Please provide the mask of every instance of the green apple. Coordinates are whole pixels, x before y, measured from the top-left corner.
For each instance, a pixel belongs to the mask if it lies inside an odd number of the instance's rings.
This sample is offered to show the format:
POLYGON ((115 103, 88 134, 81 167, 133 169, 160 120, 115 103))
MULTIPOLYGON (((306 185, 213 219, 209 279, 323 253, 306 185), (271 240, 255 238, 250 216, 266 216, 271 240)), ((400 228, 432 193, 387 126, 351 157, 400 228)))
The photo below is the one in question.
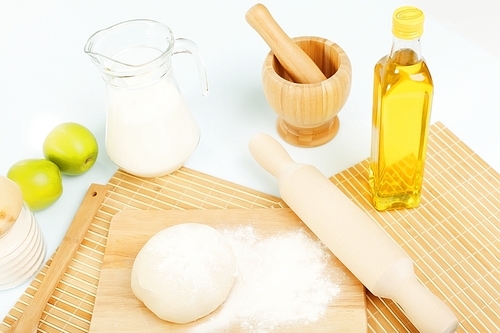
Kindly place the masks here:
POLYGON ((56 126, 47 136, 43 144, 43 153, 46 159, 51 161, 57 165, 63 174, 75 176, 82 174, 89 170, 94 164, 98 155, 98 144, 96 139, 92 132, 84 126, 80 124, 71 122, 67 122, 56 126))
POLYGON ((24 200, 32 211, 38 211, 46 208, 55 202, 62 195, 63 187, 61 173, 58 166, 50 161, 45 159, 27 159, 18 162, 11 166, 7 173, 7 177, 16 183, 20 189, 24 200))

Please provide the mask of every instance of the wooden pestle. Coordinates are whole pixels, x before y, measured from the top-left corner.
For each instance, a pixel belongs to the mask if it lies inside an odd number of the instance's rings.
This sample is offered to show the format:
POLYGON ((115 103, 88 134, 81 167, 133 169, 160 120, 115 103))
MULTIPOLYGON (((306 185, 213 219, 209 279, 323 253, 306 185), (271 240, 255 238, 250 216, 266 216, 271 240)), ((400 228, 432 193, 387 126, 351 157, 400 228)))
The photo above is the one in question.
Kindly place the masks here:
POLYGON ((320 82, 327 79, 323 73, 314 62, 297 44, 292 41, 288 35, 284 32, 271 15, 267 8, 261 4, 256 4, 247 11, 245 17, 250 26, 256 30, 269 46, 274 54, 290 77, 295 83, 303 83, 303 84, 320 82))
POLYGON ((281 197, 297 215, 333 253, 374 295, 392 299, 402 307, 406 315, 420 332, 433 333, 451 333, 457 330, 458 320, 450 308, 428 289, 418 281, 413 269, 413 261, 393 239, 338 188, 316 168, 311 165, 296 163, 279 143, 268 135, 262 133, 254 136, 249 143, 250 153, 262 167, 277 178, 281 197))

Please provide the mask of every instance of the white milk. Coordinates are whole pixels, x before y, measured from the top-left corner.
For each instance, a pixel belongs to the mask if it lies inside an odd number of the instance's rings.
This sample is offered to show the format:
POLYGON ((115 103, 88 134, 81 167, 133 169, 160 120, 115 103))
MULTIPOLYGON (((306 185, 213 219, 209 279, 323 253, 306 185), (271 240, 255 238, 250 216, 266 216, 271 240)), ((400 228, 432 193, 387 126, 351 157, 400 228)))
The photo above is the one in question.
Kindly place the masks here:
MULTIPOLYGON (((113 57, 117 61, 142 67, 149 68, 144 74, 118 77, 113 78, 119 86, 108 85, 106 135, 106 151, 112 161, 127 172, 142 177, 156 177, 171 173, 181 167, 197 146, 200 135, 200 130, 186 102, 178 90, 170 68, 170 59, 166 58, 163 62, 158 60, 162 53, 160 50, 145 46, 138 46, 126 49, 113 57), (151 63, 156 63, 157 68, 152 68, 151 63)), ((109 67, 121 66, 116 62, 109 67)))
POLYGON ((162 79, 151 85, 136 89, 125 90, 119 89, 108 95, 108 107, 106 137, 106 150, 111 160, 126 171, 132 174, 143 177, 155 177, 170 173, 180 168, 197 146, 200 134, 199 128, 184 99, 172 83, 162 79))

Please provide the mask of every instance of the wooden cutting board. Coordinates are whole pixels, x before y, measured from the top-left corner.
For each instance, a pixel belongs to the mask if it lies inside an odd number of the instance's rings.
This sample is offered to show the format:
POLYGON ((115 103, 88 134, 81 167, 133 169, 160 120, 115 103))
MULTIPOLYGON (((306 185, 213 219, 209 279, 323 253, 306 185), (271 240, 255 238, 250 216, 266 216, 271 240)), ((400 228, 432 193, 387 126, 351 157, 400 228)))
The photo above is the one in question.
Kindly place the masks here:
MULTIPOLYGON (((133 295, 130 285, 131 269, 136 255, 149 238, 162 229, 179 223, 190 222, 204 223, 218 229, 235 228, 239 226, 252 226, 258 235, 265 238, 280 233, 302 229, 313 239, 318 240, 294 213, 288 208, 270 209, 193 210, 185 211, 153 210, 126 210, 116 214, 111 221, 91 325, 90 332, 155 332, 164 331, 185 332, 217 315, 217 311, 193 323, 182 325, 170 323, 159 319, 151 312, 133 295)), ((306 327, 289 326, 274 330, 274 332, 367 332, 367 322, 364 286, 332 255, 328 263, 329 274, 339 288, 339 292, 331 301, 324 316, 306 327)), ((245 332, 237 324, 227 332, 245 332)))

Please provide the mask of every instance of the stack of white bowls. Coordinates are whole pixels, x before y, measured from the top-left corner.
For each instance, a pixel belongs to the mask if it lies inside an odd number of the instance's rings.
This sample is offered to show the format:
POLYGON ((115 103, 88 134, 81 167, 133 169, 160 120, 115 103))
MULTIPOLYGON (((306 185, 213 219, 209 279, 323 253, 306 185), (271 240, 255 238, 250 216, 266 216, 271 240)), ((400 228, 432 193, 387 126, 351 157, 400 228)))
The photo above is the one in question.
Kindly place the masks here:
POLYGON ((35 275, 44 264, 46 251, 44 242, 41 231, 33 214, 25 204, 20 213, 18 218, 9 230, 0 237, 0 290, 6 290, 18 286, 35 275))

